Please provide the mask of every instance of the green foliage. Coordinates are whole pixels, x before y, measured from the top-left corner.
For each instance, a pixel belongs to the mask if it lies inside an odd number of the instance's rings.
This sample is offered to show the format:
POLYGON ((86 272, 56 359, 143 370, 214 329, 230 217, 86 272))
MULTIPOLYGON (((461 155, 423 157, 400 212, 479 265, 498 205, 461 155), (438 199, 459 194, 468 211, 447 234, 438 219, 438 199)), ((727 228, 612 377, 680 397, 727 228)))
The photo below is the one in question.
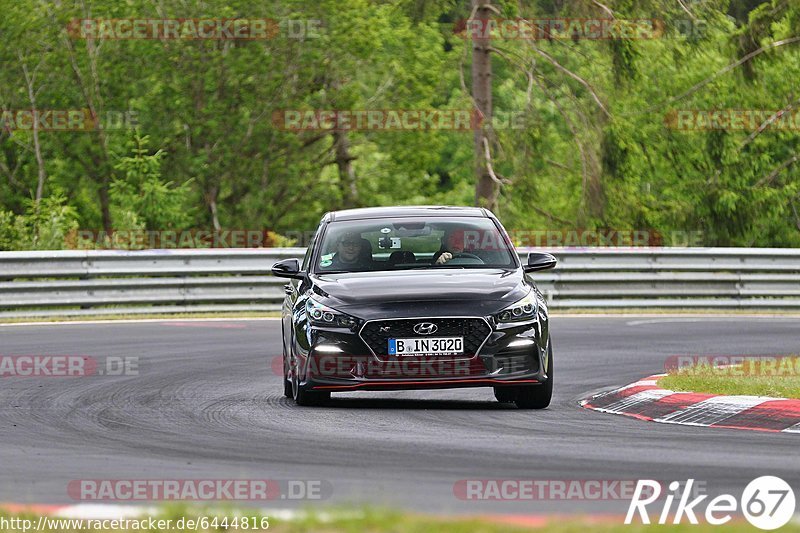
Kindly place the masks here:
MULTIPOLYGON (((96 0, 86 3, 16 0, 0 16, 1 110, 31 109, 25 70, 36 73, 32 86, 39 109, 94 109, 102 120, 110 113, 131 113, 137 123, 89 132, 39 131, 40 166, 31 131, 0 128, 0 249, 64 247, 63 237, 73 226, 94 230, 251 229, 288 233, 312 230, 323 212, 348 206, 422 203, 473 204, 475 185, 473 133, 469 131, 346 131, 356 191, 349 189, 330 131, 287 131, 271 121, 280 110, 471 109, 471 41, 453 33, 456 22, 470 17, 470 3, 451 0, 288 0, 277 2, 210 0, 196 5, 178 0, 96 0), (283 32, 269 40, 89 40, 69 37, 65 29, 71 20, 89 17, 152 19, 206 17, 268 18, 282 21, 283 32), (318 32, 297 38, 284 32, 288 21, 320 21, 318 32), (44 196, 36 209, 31 203, 42 167, 45 171, 44 196)), ((495 117, 504 119, 491 131, 493 168, 504 180, 498 213, 509 229, 601 229, 702 232, 705 244, 728 246, 800 246, 800 163, 797 159, 797 130, 678 130, 667 119, 682 110, 798 110, 796 81, 800 75, 800 43, 781 45, 725 71, 728 66, 765 46, 800 35, 800 3, 777 0, 713 0, 679 3, 669 0, 609 0, 597 3, 580 0, 494 0, 499 18, 610 18, 659 20, 663 33, 651 39, 495 39, 492 68, 495 117)))
POLYGON ((659 380, 659 386, 670 390, 729 395, 762 396, 784 398, 800 398, 800 378, 797 373, 800 368, 800 356, 780 356, 773 359, 756 357, 746 359, 745 362, 724 367, 713 365, 702 360, 697 364, 673 370, 665 377, 659 380))
POLYGON ((113 168, 121 172, 121 177, 113 180, 110 187, 112 205, 115 209, 115 219, 126 224, 117 229, 173 230, 185 228, 191 220, 190 193, 191 179, 176 187, 172 181, 164 182, 161 173, 162 160, 166 154, 160 150, 149 156, 147 146, 150 139, 136 135, 129 144, 132 155, 119 157, 113 168))
POLYGON ((26 208, 23 214, 15 215, 8 211, 0 211, 0 250, 48 250, 64 248, 74 231, 78 228, 77 215, 73 207, 66 205, 67 198, 58 192, 37 202, 30 200, 26 202, 26 208))

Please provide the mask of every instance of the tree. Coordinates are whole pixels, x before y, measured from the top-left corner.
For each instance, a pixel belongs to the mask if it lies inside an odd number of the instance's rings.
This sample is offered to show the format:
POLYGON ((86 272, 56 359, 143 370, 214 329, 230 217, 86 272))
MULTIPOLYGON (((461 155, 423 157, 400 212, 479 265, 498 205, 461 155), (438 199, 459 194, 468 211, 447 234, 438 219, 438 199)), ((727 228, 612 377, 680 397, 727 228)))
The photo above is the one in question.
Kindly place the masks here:
MULTIPOLYGON (((492 83, 491 40, 488 32, 476 32, 471 36, 472 44, 472 96, 478 113, 482 120, 481 127, 475 128, 474 139, 476 182, 475 197, 476 204, 496 211, 500 184, 492 168, 489 134, 493 120, 492 103, 492 83)), ((490 0, 472 0, 473 20, 478 20, 487 25, 496 12, 492 5, 490 0)))

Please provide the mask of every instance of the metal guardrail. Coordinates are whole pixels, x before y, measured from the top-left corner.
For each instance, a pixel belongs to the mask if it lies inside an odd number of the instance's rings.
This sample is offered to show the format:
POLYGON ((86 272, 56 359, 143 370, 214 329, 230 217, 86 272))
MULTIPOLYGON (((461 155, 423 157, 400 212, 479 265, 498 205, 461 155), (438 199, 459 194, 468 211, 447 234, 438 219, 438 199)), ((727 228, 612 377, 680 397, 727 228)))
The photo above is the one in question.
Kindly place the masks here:
MULTIPOLYGON (((183 250, 0 252, 0 317, 130 314, 170 312, 249 311, 274 311, 280 309, 285 281, 270 275, 273 262, 290 257, 301 257, 305 250, 300 248, 268 249, 219 249, 183 250)), ((800 309, 800 249, 688 248, 653 248, 633 249, 587 248, 549 249, 560 260, 556 269, 533 275, 553 308, 709 308, 800 309)), ((523 260, 529 249, 520 249, 523 260)))

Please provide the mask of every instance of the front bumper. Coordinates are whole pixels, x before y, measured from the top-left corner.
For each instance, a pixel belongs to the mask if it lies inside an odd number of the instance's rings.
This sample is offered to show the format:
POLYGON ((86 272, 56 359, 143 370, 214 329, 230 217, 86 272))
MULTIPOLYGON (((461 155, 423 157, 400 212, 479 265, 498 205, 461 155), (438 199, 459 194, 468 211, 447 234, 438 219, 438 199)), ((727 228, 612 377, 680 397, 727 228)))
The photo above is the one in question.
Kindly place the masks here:
MULTIPOLYGON (((364 326, 355 331, 339 328, 312 327, 307 331, 308 347, 298 358, 302 376, 301 385, 308 390, 330 391, 431 389, 542 384, 546 379, 546 361, 549 338, 546 316, 532 321, 499 327, 491 319, 481 318, 489 327, 481 343, 474 342, 472 353, 452 356, 395 356, 374 352, 375 340, 368 344, 361 335, 364 326)), ((442 320, 443 317, 413 318, 413 321, 442 320)))

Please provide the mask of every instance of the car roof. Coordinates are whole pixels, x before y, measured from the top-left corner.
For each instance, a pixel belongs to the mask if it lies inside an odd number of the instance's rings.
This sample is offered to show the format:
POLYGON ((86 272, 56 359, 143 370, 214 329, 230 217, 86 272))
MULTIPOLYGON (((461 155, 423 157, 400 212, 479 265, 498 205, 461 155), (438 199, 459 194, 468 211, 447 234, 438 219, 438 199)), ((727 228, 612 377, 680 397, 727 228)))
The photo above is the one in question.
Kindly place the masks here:
POLYGON ((395 217, 448 217, 455 216, 478 217, 489 217, 488 213, 484 208, 461 206, 393 206, 389 207, 374 207, 343 210, 330 212, 326 214, 323 220, 332 221, 368 219, 395 217))

